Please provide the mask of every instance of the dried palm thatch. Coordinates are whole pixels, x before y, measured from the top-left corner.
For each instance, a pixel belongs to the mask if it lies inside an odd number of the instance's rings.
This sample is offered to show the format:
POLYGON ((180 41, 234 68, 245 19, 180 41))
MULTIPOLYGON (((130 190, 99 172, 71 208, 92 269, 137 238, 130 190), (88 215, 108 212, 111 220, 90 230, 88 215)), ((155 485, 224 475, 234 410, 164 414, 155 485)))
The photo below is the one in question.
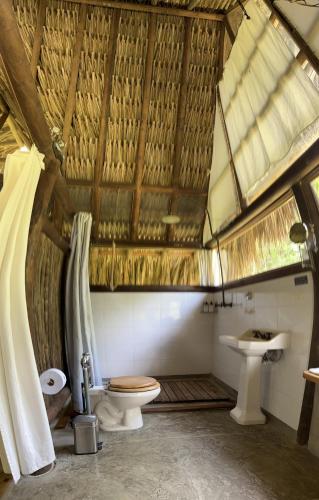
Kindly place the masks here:
POLYGON ((289 231, 292 224, 300 219, 295 199, 291 199, 272 212, 241 235, 221 245, 223 264, 227 281, 232 281, 247 276, 253 275, 269 269, 269 262, 281 266, 285 264, 289 264, 300 260, 299 254, 295 252, 289 241, 289 231))
POLYGON ((39 242, 39 247, 37 263, 37 269, 35 273, 35 281, 33 285, 33 308, 35 319, 35 328, 32 332, 32 338, 36 361, 39 372, 41 372, 52 366, 63 369, 62 348, 63 341, 62 324, 60 301, 61 273, 63 261, 63 254, 46 236, 42 235, 39 242))
POLYGON ((101 210, 100 217, 101 221, 98 228, 99 236, 105 240, 127 240, 129 236, 130 222, 130 218, 132 203, 132 192, 127 192, 119 190, 115 191, 103 190, 101 194, 101 210))
POLYGON ((201 267, 199 257, 200 251, 171 250, 145 249, 136 249, 132 250, 122 249, 116 249, 115 254, 111 248, 92 246, 90 253, 90 281, 91 285, 109 286, 130 285, 136 285, 143 286, 147 285, 186 286, 194 286, 202 284, 201 267))
POLYGON ((154 185, 169 185, 172 181, 174 149, 178 102, 180 87, 181 66, 184 44, 184 23, 180 18, 159 16, 157 20, 151 89, 151 96, 149 112, 143 175, 143 183, 154 185))
POLYGON ((216 23, 211 23, 194 21, 192 30, 191 53, 191 60, 189 70, 185 117, 185 124, 184 128, 185 140, 182 151, 180 179, 180 184, 184 187, 193 187, 204 190, 208 184, 212 153, 212 132, 213 127, 215 91, 217 73, 216 66, 219 31, 216 23))
POLYGON ((166 225, 162 223, 161 219, 169 212, 169 195, 152 193, 143 193, 142 195, 138 228, 138 240, 146 240, 161 241, 165 240, 166 232, 166 225))
POLYGON ((119 31, 116 46, 116 55, 114 65, 114 72, 112 76, 112 86, 110 108, 110 116, 107 133, 108 140, 106 145, 105 158, 103 170, 103 180, 107 182, 119 182, 130 183, 134 181, 137 146, 137 142, 139 131, 142 105, 145 56, 147 44, 148 26, 148 16, 121 11, 119 23, 119 31))
POLYGON ((34 35, 37 19, 38 1, 28 0, 14 0, 13 5, 14 9, 16 13, 18 24, 21 36, 24 43, 28 59, 30 60, 31 58, 34 39, 34 35))

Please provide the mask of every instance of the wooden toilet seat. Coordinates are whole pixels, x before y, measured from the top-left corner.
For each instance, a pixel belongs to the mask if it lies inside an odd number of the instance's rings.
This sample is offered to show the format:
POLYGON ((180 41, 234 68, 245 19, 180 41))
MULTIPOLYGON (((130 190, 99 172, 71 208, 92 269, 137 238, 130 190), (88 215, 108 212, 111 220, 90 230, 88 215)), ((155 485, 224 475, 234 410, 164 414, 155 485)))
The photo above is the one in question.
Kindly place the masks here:
POLYGON ((151 377, 139 376, 132 377, 128 376, 124 376, 122 377, 116 377, 111 379, 108 388, 108 390, 116 392, 144 392, 153 390, 161 386, 160 385, 159 382, 155 379, 151 377))

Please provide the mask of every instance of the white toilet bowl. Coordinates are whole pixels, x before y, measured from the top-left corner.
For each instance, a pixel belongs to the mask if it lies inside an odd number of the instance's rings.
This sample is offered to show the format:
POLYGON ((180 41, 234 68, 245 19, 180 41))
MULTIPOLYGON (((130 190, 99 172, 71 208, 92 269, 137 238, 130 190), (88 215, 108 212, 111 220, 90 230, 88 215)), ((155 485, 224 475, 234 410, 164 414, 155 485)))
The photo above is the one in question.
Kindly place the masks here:
POLYGON ((102 392, 101 388, 97 389, 93 387, 91 390, 91 402, 93 398, 94 413, 98 416, 100 429, 106 431, 132 430, 140 428, 144 425, 141 412, 141 407, 156 398, 161 390, 159 383, 154 379, 146 377, 134 377, 134 383, 130 383, 126 380, 133 378, 129 377, 120 377, 111 380, 110 386, 102 392), (148 379, 148 384, 143 387, 142 381, 148 379), (117 382, 115 388, 112 384, 113 380, 117 382), (98 402, 94 405, 94 399, 98 398, 98 402))

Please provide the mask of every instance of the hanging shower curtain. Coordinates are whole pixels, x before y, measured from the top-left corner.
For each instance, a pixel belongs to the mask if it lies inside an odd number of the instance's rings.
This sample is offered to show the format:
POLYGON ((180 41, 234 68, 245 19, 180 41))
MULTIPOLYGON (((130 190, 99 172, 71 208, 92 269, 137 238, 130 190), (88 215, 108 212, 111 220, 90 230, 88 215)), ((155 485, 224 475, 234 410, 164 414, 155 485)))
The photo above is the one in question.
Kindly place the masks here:
POLYGON ((72 391, 73 404, 76 411, 83 411, 81 383, 83 381, 82 372, 80 361, 83 353, 88 352, 91 357, 91 373, 93 385, 101 385, 101 379, 97 361, 95 337, 90 296, 88 264, 90 236, 92 223, 92 216, 87 213, 78 213, 75 217, 72 230, 71 241, 71 253, 68 265, 66 287, 66 338, 67 358, 72 391))
POLYGON ((16 482, 22 474, 30 474, 54 461, 55 457, 53 445, 34 355, 28 320, 25 290, 25 268, 29 226, 35 193, 43 163, 43 155, 33 146, 30 152, 18 152, 8 155, 5 166, 3 188, 0 193, 0 429, 1 439, 0 454, 5 473, 11 473, 16 482))

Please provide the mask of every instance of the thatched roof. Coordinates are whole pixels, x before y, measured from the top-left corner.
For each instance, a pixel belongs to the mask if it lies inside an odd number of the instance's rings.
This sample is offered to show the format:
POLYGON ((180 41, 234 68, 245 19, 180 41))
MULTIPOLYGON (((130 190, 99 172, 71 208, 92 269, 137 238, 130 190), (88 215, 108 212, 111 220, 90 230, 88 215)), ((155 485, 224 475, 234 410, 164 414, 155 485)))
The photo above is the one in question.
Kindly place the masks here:
MULTIPOLYGON (((33 66, 42 106, 50 128, 58 127, 66 144, 62 172, 67 180, 71 197, 78 210, 91 211, 94 217, 93 238, 97 243, 115 241, 191 245, 201 243, 212 154, 212 136, 215 108, 215 91, 224 40, 224 24, 216 20, 200 19, 116 9, 65 1, 13 0, 14 7, 28 58, 33 66), (182 222, 170 229, 161 222, 162 216, 171 213, 179 215, 182 222), (37 42, 41 42, 37 59, 37 42)), ((198 12, 223 13, 235 6, 235 0, 151 0, 149 4, 174 8, 189 7, 198 12)), ((6 125, 0 132, 0 161, 17 146, 6 125)), ((4 97, 10 94, 10 89, 5 89, 5 74, 0 80, 0 92, 4 97)), ((238 21, 235 16, 234 27, 238 21)))

